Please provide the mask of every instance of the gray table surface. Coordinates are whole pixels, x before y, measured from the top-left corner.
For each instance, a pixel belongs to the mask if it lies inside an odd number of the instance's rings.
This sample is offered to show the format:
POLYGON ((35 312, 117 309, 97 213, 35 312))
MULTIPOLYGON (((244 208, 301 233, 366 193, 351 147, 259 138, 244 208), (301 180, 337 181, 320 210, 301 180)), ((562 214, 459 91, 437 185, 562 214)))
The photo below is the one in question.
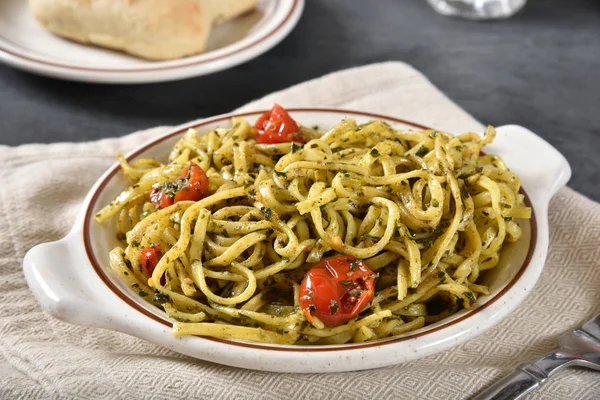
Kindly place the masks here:
POLYGON ((35 76, 0 65, 0 144, 15 145, 34 142, 84 141, 122 135, 139 129, 160 125, 178 124, 192 119, 226 112, 275 90, 343 68, 389 60, 400 60, 410 63, 426 75, 451 98, 482 122, 497 125, 515 123, 528 127, 549 141, 567 157, 574 170, 570 186, 600 202, 600 2, 596 0, 530 0, 525 10, 509 20, 482 23, 444 17, 437 14, 422 0, 307 0, 305 12, 296 29, 280 44, 265 55, 232 69, 207 76, 175 82, 134 86, 97 85, 67 82, 35 76))

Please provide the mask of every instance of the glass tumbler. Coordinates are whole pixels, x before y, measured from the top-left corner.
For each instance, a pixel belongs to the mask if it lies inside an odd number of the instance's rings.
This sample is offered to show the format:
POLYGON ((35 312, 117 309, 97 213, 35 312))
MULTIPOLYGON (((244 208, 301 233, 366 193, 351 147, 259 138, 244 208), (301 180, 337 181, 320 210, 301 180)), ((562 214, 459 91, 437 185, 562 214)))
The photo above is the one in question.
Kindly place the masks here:
POLYGON ((525 4, 527 0, 428 0, 431 6, 438 12, 444 15, 457 16, 473 19, 488 19, 507 18, 513 15, 521 9, 525 4))

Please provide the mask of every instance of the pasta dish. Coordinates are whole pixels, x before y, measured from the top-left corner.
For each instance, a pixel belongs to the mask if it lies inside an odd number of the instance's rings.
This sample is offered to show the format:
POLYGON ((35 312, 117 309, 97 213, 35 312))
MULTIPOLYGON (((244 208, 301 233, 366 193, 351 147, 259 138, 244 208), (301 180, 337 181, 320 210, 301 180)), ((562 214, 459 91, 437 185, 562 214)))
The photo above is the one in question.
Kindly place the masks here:
POLYGON ((126 160, 120 153, 117 157, 130 186, 94 216, 98 223, 115 223, 121 244, 110 251, 110 265, 117 275, 139 296, 163 310, 173 322, 173 335, 195 335, 280 344, 330 344, 355 343, 402 334, 438 321, 474 304, 489 291, 481 282, 482 273, 498 265, 504 243, 518 240, 522 232, 517 220, 530 218, 531 209, 525 206, 519 180, 499 157, 481 152, 495 138, 495 129, 488 127, 483 138, 473 132, 456 136, 436 130, 398 130, 379 120, 361 124, 347 118, 329 130, 301 126, 278 104, 253 124, 236 117, 229 128, 218 128, 203 135, 191 128, 174 146, 166 163, 153 159, 126 160))

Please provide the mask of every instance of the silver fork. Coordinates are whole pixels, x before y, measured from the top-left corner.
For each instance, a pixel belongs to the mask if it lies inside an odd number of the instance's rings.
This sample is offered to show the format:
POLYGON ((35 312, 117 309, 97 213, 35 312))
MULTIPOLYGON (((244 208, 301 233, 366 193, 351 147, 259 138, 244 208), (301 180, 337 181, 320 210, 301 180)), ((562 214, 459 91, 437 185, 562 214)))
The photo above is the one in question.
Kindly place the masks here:
POLYGON ((515 370, 473 398, 473 400, 508 400, 519 399, 538 387, 559 370, 567 366, 581 366, 600 371, 600 313, 580 327, 562 334, 559 339, 559 350, 545 355, 535 361, 518 365, 515 370))

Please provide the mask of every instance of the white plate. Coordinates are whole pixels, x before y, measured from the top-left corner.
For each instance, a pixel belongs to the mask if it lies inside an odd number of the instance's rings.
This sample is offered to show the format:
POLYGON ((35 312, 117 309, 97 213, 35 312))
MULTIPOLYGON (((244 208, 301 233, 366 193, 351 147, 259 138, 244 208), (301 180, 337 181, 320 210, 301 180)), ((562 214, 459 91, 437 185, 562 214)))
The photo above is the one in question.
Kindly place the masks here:
POLYGON ((1 0, 0 5, 0 61, 17 68, 41 75, 70 80, 101 83, 143 83, 175 80, 208 74, 238 65, 260 55, 273 47, 287 36, 298 22, 304 7, 304 0, 259 0, 256 10, 229 22, 216 26, 211 33, 206 53, 176 60, 159 62, 147 61, 118 52, 72 42, 49 33, 37 23, 31 13, 25 0, 1 0))
MULTIPOLYGON (((89 193, 71 232, 62 240, 37 246, 29 251, 24 260, 25 277, 32 291, 44 309, 54 316, 67 322, 115 330, 139 337, 184 354, 213 362, 245 368, 281 372, 334 372, 375 368, 408 361, 450 348, 492 327, 514 310, 532 289, 540 275, 546 258, 548 243, 548 204, 551 198, 569 179, 571 172, 566 159, 549 144, 525 128, 514 126, 499 127, 497 139, 485 151, 502 156, 508 166, 521 177, 528 201, 535 211, 532 220, 522 224, 524 235, 517 243, 507 245, 503 251, 500 264, 485 278, 492 294, 480 297, 472 309, 462 311, 437 323, 397 337, 359 344, 324 346, 265 345, 239 341, 197 337, 174 338, 171 334, 170 323, 163 312, 145 302, 119 279, 109 266, 108 251, 117 244, 114 224, 97 224, 92 219, 94 214, 127 186, 116 163, 99 179, 89 193)), ((381 118, 396 127, 420 127, 415 124, 390 117, 353 111, 325 109, 291 109, 290 113, 298 121, 308 126, 317 125, 324 129, 333 126, 344 118, 355 118, 359 123, 381 118)), ((191 126, 203 132, 229 125, 230 114, 186 124, 132 152, 128 158, 151 157, 164 159, 176 140, 191 126)), ((240 114, 253 122, 260 112, 240 114)))

